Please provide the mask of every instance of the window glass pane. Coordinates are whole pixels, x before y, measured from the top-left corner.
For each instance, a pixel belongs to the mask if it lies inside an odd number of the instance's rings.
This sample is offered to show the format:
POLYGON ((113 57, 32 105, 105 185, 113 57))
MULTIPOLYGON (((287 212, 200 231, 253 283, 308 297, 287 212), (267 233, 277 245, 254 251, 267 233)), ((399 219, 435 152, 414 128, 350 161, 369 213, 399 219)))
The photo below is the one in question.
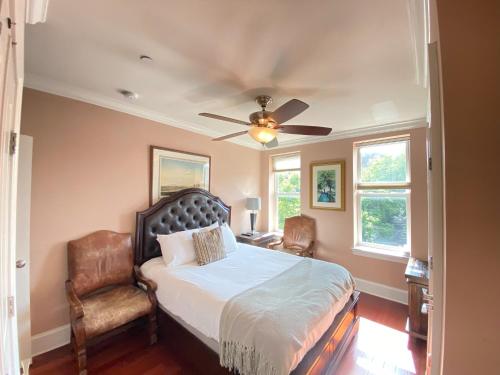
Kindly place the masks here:
POLYGON ((360 164, 359 179, 360 182, 381 183, 381 182, 388 183, 407 182, 407 141, 394 142, 364 146, 360 146, 359 151, 360 164))
POLYGON ((289 171, 285 172, 276 172, 277 184, 276 191, 278 194, 285 193, 300 193, 300 171, 289 171))
POLYGON ((285 170, 296 169, 300 169, 300 154, 286 154, 288 155, 283 155, 275 156, 272 158, 273 168, 274 171, 285 170))
POLYGON ((290 217, 300 215, 300 196, 289 196, 283 195, 285 196, 278 196, 278 203, 277 201, 278 209, 278 229, 283 230, 284 228, 284 222, 287 217, 290 217))
POLYGON ((361 203, 361 230, 362 242, 367 243, 403 247, 407 246, 407 197, 374 196, 364 195, 360 197, 361 203))
POLYGON ((283 230, 285 219, 292 216, 300 215, 300 171, 286 171, 284 172, 275 172, 275 185, 276 197, 277 221, 278 229, 283 230))

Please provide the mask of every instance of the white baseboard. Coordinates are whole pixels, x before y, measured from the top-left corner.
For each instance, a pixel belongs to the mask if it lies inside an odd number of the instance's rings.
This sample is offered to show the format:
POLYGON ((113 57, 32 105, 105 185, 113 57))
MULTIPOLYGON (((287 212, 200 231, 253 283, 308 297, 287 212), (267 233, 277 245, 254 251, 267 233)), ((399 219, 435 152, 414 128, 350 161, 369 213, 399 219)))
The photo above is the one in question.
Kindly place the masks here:
POLYGON ((365 293, 374 295, 385 299, 397 302, 407 305, 408 303, 408 294, 407 290, 392 287, 382 284, 358 278, 355 278, 356 284, 356 289, 360 291, 365 293))
MULTIPOLYGON (((70 325, 66 324, 57 328, 37 334, 32 337, 32 357, 38 355, 68 344, 70 341, 70 325)), ((382 284, 358 278, 355 278, 358 290, 365 293, 370 294, 386 299, 408 305, 407 298, 408 294, 406 290, 395 288, 382 284)))
POLYGON ((32 336, 31 342, 32 344, 32 357, 49 351, 65 345, 70 342, 70 324, 64 325, 32 336))

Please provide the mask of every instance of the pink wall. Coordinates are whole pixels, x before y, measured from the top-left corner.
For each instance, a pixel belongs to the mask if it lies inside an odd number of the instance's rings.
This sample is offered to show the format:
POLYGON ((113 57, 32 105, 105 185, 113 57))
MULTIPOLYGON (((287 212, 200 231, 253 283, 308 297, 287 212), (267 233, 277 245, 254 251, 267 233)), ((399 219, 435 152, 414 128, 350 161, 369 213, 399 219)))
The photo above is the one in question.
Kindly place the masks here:
POLYGON ((66 242, 99 229, 108 229, 123 232, 133 232, 135 224, 135 212, 148 207, 149 195, 149 146, 154 145, 211 155, 212 159, 211 191, 232 206, 232 228, 236 232, 249 229, 249 217, 244 208, 245 198, 249 195, 260 195, 260 152, 226 142, 214 143, 207 137, 74 100, 26 89, 24 93, 21 132, 34 137, 32 189, 31 250, 31 281, 32 333, 36 334, 68 323, 68 313, 63 284, 67 277, 66 242))
MULTIPOLYGON (((263 197, 269 197, 270 157, 274 154, 296 151, 300 151, 301 157, 301 207, 302 213, 315 218, 317 223, 317 234, 316 257, 344 265, 357 277, 397 288, 406 289, 404 276, 405 264, 370 258, 352 254, 353 240, 353 176, 352 172, 353 156, 353 142, 365 139, 375 139, 399 133, 391 133, 367 137, 323 142, 269 151, 262 153, 261 162, 262 175, 261 180, 263 197), (334 211, 310 209, 309 204, 309 168, 312 161, 330 160, 328 159, 343 159, 346 163, 346 190, 345 211, 334 211)), ((427 200, 425 128, 420 128, 400 134, 411 134, 410 148, 412 185, 411 202, 411 229, 412 255, 422 259, 427 259, 427 200)), ((261 222, 268 222, 269 205, 266 199, 263 206, 261 222)))
MULTIPOLYGON (((211 191, 233 206, 232 226, 236 233, 248 229, 248 214, 244 207, 245 198, 251 194, 264 197, 260 223, 266 222, 269 167, 268 163, 271 152, 260 152, 226 142, 214 143, 207 137, 81 102, 28 89, 23 97, 22 133, 34 136, 31 254, 32 319, 33 335, 68 323, 68 314, 63 285, 67 276, 66 255, 66 242, 98 229, 134 232, 135 212, 148 207, 149 191, 149 145, 155 145, 210 155, 212 159, 211 191)), ((405 288, 404 275, 405 265, 356 255, 351 253, 353 224, 352 203, 352 143, 358 138, 312 144, 290 149, 279 149, 279 153, 295 150, 301 151, 303 169, 302 176, 302 189, 303 212, 318 219, 318 257, 345 265, 357 277, 399 288, 405 288), (309 163, 313 160, 346 159, 346 212, 311 210, 308 206, 309 163)), ((412 250, 414 255, 426 259, 427 229, 425 158, 425 129, 411 130, 412 204, 412 250)))
POLYGON ((445 149, 445 204, 446 222, 445 226, 446 248, 445 260, 446 274, 446 296, 444 355, 444 375, 498 374, 500 370, 500 301, 498 288, 499 284, 500 250, 500 200, 499 196, 500 176, 500 110, 500 32, 499 23, 500 5, 497 0, 486 0, 479 2, 448 0, 437 0, 442 68, 445 149))

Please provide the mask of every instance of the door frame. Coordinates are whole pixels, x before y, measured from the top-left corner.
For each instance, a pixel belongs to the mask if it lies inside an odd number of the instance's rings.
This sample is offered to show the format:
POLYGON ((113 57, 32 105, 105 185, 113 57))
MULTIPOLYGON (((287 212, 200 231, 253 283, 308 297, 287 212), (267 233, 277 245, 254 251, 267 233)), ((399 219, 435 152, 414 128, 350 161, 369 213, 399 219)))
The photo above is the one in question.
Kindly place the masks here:
POLYGON ((428 68, 429 107, 428 112, 429 127, 427 141, 428 169, 428 234, 430 282, 429 287, 431 311, 429 317, 429 332, 426 365, 426 375, 441 375, 443 370, 443 360, 445 317, 446 270, 445 265, 446 249, 445 224, 446 220, 445 213, 445 166, 443 118, 442 97, 442 72, 439 39, 438 18, 436 0, 425 0, 426 12, 427 54, 428 68))
MULTIPOLYGON (((442 374, 442 350, 443 342, 445 298, 444 235, 444 184, 443 145, 442 124, 439 111, 432 110, 435 116, 428 131, 428 161, 429 165, 428 174, 428 216, 429 270, 430 275, 429 288, 431 310, 429 316, 429 342, 427 366, 431 368, 427 370, 428 375, 442 374)), ((429 70, 431 81, 435 78, 436 82, 430 82, 430 103, 441 110, 439 75, 438 45, 436 41, 429 45, 429 70)))
POLYGON ((0 248, 0 261, 5 272, 1 282, 6 283, 5 294, 1 296, 2 316, 6 317, 6 325, 1 327, 1 332, 3 352, 0 361, 0 372, 12 374, 18 374, 20 369, 18 347, 17 316, 15 298, 15 284, 16 274, 15 259, 17 187, 17 165, 18 159, 17 142, 11 140, 11 135, 19 139, 22 95, 24 79, 24 32, 26 4, 24 0, 0 0, 0 5, 4 11, 8 9, 8 13, 2 15, 2 32, 6 32, 8 40, 6 55, 1 57, 4 62, 5 75, 8 71, 9 63, 13 72, 11 81, 7 81, 8 75, 0 88, 2 93, 1 98, 0 129, 1 133, 2 149, 0 156, 0 165, 9 165, 7 172, 0 170, 0 183, 4 188, 0 189, 0 200, 4 205, 2 212, 8 217, 3 217, 2 232, 2 241, 4 245, 0 248), (10 120, 6 115, 8 110, 12 111, 10 120), (14 87, 11 91, 6 89, 10 83, 14 87), (10 150, 12 145, 14 145, 14 154, 10 150), (10 100, 3 95, 11 95, 10 100), (9 103, 7 107, 3 105, 9 103))
POLYGON ((20 135, 19 140, 18 185, 17 195, 16 244, 16 268, 18 260, 24 261, 25 265, 16 270, 16 299, 18 335, 20 364, 24 374, 28 374, 30 366, 32 362, 31 333, 30 294, 30 219, 32 166, 33 144, 33 137, 26 135, 20 135))

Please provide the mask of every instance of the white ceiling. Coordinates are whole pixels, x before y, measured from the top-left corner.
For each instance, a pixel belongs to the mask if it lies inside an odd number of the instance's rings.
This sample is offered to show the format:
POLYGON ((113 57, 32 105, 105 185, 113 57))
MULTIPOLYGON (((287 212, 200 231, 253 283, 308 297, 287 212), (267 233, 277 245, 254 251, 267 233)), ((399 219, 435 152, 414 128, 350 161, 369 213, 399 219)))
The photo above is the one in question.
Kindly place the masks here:
MULTIPOLYGON (((310 108, 288 123, 333 127, 334 137, 421 125, 426 114, 425 72, 423 68, 424 33, 419 0, 337 0, 299 1, 181 0, 175 1, 153 0, 87 0, 83 1, 51 0, 46 24, 28 25, 26 43, 26 86, 75 98, 134 114, 209 135, 220 135, 245 130, 243 126, 200 117, 198 112, 209 112, 244 120, 258 108, 252 99, 258 94, 272 94, 274 101, 271 110, 292 98, 298 98, 310 104, 310 108), (126 100, 116 92, 120 87, 139 93, 137 101, 126 100), (143 62, 138 59, 142 53, 153 57, 154 62, 143 62)), ((312 138, 293 135, 279 135, 281 145, 311 142, 312 138)), ((245 134, 235 139, 236 143, 254 147, 259 146, 245 134)))

